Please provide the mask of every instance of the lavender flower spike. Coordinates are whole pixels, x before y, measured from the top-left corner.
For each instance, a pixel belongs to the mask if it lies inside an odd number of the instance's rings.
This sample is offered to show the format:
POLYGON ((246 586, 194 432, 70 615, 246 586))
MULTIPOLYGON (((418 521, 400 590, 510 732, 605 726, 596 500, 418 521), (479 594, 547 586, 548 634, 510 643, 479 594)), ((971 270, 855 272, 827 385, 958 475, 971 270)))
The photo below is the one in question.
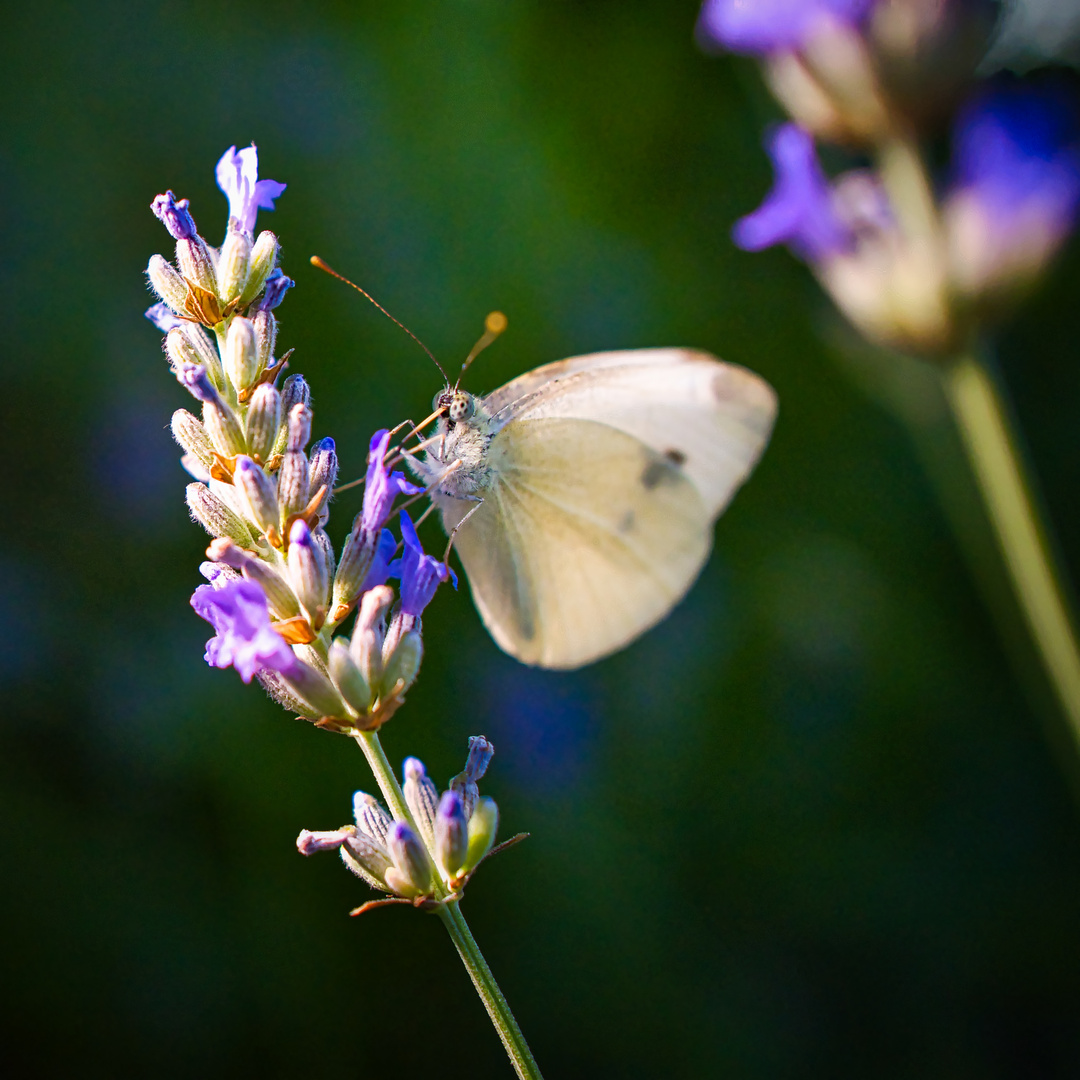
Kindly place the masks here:
POLYGON ((189 199, 176 200, 173 192, 169 190, 155 198, 151 205, 152 211, 166 227, 175 240, 188 240, 197 237, 197 230, 189 211, 189 199))
POLYGON ((777 128, 767 138, 766 149, 773 162, 776 176, 774 187, 758 209, 735 223, 732 235, 734 243, 745 250, 756 251, 784 242, 797 256, 809 262, 814 262, 849 249, 853 239, 836 212, 832 191, 818 161, 812 137, 797 125, 788 123, 777 128))
POLYGON ((697 28, 698 39, 705 46, 715 46, 735 52, 762 55, 800 49, 817 30, 830 21, 857 27, 878 0, 707 0, 701 11, 697 28))
POLYGON ((398 494, 419 494, 423 489, 405 481, 404 473, 399 471, 389 472, 384 463, 390 440, 390 430, 382 429, 374 434, 370 442, 362 514, 362 527, 372 533, 378 532, 384 525, 390 514, 394 500, 398 494))
POLYGON ((404 543, 403 557, 390 566, 390 576, 400 576, 401 610, 407 615, 419 617, 432 598, 439 584, 451 579, 456 589, 457 577, 447 565, 424 553, 413 524, 407 513, 401 510, 401 530, 404 543))
POLYGON ((216 166, 215 175, 219 187, 229 199, 230 219, 236 222, 235 227, 247 233, 253 233, 258 209, 274 210, 274 200, 281 195, 286 188, 286 184, 271 180, 258 180, 258 161, 257 148, 253 145, 238 152, 234 145, 223 155, 216 166))
POLYGON ((205 657, 207 663, 218 668, 235 667, 245 684, 265 668, 287 676, 295 676, 301 663, 281 636, 270 625, 266 597, 259 585, 247 580, 221 582, 220 577, 216 584, 199 586, 191 598, 191 604, 197 613, 214 627, 217 635, 207 643, 205 657))

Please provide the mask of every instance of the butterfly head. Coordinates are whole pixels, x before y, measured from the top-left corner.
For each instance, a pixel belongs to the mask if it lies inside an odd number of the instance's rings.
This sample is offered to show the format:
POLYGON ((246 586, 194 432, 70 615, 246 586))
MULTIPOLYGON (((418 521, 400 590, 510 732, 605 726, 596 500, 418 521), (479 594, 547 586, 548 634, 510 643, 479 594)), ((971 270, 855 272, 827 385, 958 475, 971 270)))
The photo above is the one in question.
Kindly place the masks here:
POLYGON ((441 413, 452 423, 467 421, 473 417, 476 411, 476 400, 474 396, 464 391, 452 387, 448 387, 437 394, 433 402, 433 410, 441 413))

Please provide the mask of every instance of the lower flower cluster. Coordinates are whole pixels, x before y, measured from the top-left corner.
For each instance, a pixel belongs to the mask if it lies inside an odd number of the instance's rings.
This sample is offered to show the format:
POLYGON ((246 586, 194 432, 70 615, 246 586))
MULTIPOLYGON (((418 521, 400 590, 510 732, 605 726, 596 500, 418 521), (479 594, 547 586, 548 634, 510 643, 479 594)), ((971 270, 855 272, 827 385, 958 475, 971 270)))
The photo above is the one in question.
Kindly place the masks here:
POLYGON ((440 795, 419 759, 409 757, 404 764, 403 793, 414 824, 393 818, 376 798, 359 790, 353 797, 354 823, 329 832, 301 831, 296 846, 303 855, 337 849, 345 865, 374 889, 417 904, 457 898, 481 861, 491 852, 498 825, 498 810, 493 799, 479 796, 477 782, 483 776, 495 751, 490 742, 481 735, 469 739, 469 752, 465 769, 451 780, 448 789, 440 795))

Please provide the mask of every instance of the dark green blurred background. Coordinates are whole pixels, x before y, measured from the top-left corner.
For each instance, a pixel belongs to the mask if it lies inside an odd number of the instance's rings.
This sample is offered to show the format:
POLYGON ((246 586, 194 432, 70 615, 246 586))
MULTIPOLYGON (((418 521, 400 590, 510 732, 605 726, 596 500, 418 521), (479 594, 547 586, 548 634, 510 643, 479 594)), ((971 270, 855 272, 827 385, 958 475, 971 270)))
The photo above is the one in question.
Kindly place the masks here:
MULTIPOLYGON (((165 187, 189 198, 203 232, 218 241, 227 215, 212 168, 228 145, 258 142, 263 175, 289 182, 276 212, 259 220, 283 237, 285 268, 299 282, 282 307, 282 342, 314 387, 315 433, 337 438, 346 479, 359 473, 372 429, 425 413, 439 378, 420 350, 362 300, 305 263, 316 252, 367 287, 448 363, 458 362, 496 306, 509 314, 510 332, 475 365, 471 388, 483 392, 542 362, 591 350, 674 344, 702 347, 761 372, 779 390, 781 420, 758 472, 718 527, 716 551, 697 588, 666 623, 621 655, 572 676, 525 670, 496 650, 463 592, 440 594, 425 619, 428 654, 420 681, 384 736, 392 760, 416 753, 441 783, 461 767, 467 735, 486 732, 499 750, 484 789, 501 804, 504 834, 529 829, 532 839, 484 868, 464 907, 548 1077, 1063 1077, 1080 1075, 1080 833, 1071 754, 1054 751, 1057 717, 1016 626, 931 377, 851 355, 808 273, 782 251, 751 257, 730 246, 728 228, 770 185, 760 128, 778 115, 749 61, 701 56, 692 43, 695 1, 408 4, 30 4, 6 10, 0 52, 4 102, 0 156, 6 526, 0 569, 5 644, 0 654, 0 810, 3 816, 3 1064, 8 1076, 509 1076, 509 1067, 438 921, 402 908, 346 918, 368 893, 334 858, 300 859, 295 834, 346 822, 353 789, 373 786, 356 746, 284 715, 255 689, 201 661, 208 629, 188 607, 206 537, 188 521, 169 415, 189 402, 161 358, 142 273, 149 255, 170 247, 148 204, 165 187), (950 491, 960 545, 937 498, 950 491)), ((1079 254, 1075 246, 1001 339, 1001 358, 1068 564, 1080 571, 1079 254)), ((339 541, 360 502, 342 495, 330 531, 339 541)))

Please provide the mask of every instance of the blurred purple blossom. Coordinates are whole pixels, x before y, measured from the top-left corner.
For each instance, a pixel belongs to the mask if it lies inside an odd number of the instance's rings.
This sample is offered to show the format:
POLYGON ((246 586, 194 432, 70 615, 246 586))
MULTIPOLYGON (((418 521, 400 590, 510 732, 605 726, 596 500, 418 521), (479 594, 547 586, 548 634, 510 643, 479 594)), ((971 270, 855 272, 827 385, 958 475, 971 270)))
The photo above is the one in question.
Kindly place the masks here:
POLYGON ((1023 234, 1038 225, 1059 242, 1074 226, 1080 206, 1080 146, 1077 101, 1061 87, 1009 84, 996 86, 981 94, 962 111, 957 122, 953 149, 954 189, 975 200, 983 210, 985 219, 1003 243, 1024 241, 1023 234))
POLYGON ((248 682, 262 670, 268 669, 287 675, 294 674, 301 663, 284 640, 271 626, 265 595, 260 587, 252 581, 238 580, 223 581, 219 578, 216 584, 199 586, 191 598, 191 605, 197 613, 214 627, 217 635, 207 642, 205 657, 207 663, 218 668, 235 667, 244 682, 248 682))
POLYGON ((837 211, 831 187, 818 161, 813 139, 805 130, 789 122, 773 130, 766 138, 766 148, 775 169, 775 185, 758 209, 736 222, 732 235, 734 243, 744 250, 757 251, 782 242, 802 259, 812 262, 851 248, 853 237, 837 211))
POLYGON ((238 152, 235 146, 231 147, 218 162, 215 172, 218 185, 229 199, 230 218, 235 220, 237 228, 249 233, 253 232, 258 209, 274 210, 274 201, 286 188, 286 184, 271 180, 258 180, 258 159, 257 148, 253 145, 238 152))
POLYGON ((697 26, 698 39, 706 46, 717 46, 730 51, 759 55, 800 49, 817 28, 830 20, 851 25, 858 25, 878 0, 707 0, 702 8, 697 26))

